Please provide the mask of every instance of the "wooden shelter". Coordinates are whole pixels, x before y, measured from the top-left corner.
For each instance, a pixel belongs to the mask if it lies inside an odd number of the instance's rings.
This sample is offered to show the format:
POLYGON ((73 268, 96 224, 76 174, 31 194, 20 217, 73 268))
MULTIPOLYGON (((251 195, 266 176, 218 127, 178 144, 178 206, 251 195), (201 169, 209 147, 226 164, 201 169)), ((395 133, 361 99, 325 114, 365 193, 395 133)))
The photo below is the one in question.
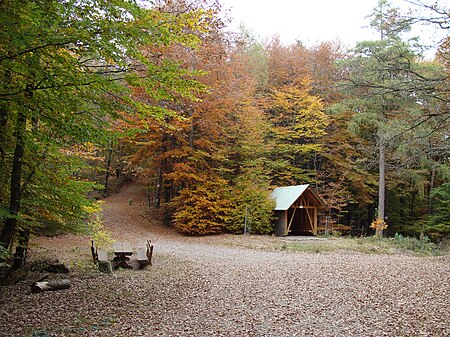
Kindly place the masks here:
POLYGON ((317 235, 317 226, 318 210, 325 206, 324 202, 313 190, 308 183, 305 185, 300 185, 275 188, 271 195, 276 203, 274 210, 276 217, 276 233, 278 236, 297 235, 317 235))

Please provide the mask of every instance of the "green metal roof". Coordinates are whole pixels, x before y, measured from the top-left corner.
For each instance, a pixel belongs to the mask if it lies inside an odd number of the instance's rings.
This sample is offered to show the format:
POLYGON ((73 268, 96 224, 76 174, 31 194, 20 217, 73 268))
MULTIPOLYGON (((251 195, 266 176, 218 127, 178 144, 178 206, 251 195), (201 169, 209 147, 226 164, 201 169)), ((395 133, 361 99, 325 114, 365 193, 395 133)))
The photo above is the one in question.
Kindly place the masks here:
MULTIPOLYGON (((285 210, 289 209, 302 194, 309 188, 310 184, 303 184, 305 185, 300 185, 283 187, 279 187, 274 189, 271 194, 271 197, 275 200, 276 204, 274 210, 285 210)), ((320 205, 323 205, 323 201, 316 194, 311 188, 310 191, 317 199, 320 205)))
POLYGON ((275 188, 271 194, 271 197, 276 201, 276 205, 274 210, 285 210, 289 209, 292 204, 298 199, 309 186, 309 183, 304 185, 298 185, 294 186, 282 187, 275 188))

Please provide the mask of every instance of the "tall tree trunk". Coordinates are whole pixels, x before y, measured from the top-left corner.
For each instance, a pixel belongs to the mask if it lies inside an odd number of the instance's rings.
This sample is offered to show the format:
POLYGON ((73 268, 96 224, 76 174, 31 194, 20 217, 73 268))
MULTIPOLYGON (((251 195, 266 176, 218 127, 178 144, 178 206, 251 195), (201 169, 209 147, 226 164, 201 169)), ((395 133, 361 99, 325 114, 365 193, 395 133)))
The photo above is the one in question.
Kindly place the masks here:
POLYGON ((411 194, 410 210, 409 215, 411 218, 412 220, 414 217, 414 212, 416 204, 416 193, 415 189, 412 189, 411 194))
POLYGON ((26 117, 23 112, 19 112, 17 118, 16 139, 16 143, 11 174, 10 191, 10 201, 9 210, 10 216, 5 221, 3 230, 1 236, 1 243, 8 248, 11 246, 16 229, 17 221, 17 216, 20 208, 21 198, 22 161, 24 154, 24 136, 26 124, 26 117))
POLYGON ((189 112, 190 122, 189 139, 189 146, 192 150, 194 147, 194 126, 193 113, 192 108, 189 112))
MULTIPOLYGON (((4 204, 7 197, 5 193, 4 196, 1 192, 7 190, 6 186, 8 183, 7 175, 6 154, 6 149, 8 141, 8 136, 7 129, 8 125, 9 101, 0 101, 0 203, 4 204)), ((6 70, 4 76, 2 84, 2 91, 7 92, 7 87, 10 81, 11 77, 11 72, 8 70, 6 70)), ((8 54, 12 52, 9 50, 8 54)))
MULTIPOLYGON (((385 149, 386 151, 385 144, 385 136, 381 130, 379 137, 379 178, 378 201, 378 213, 377 218, 384 221, 385 217, 385 149)), ((376 236, 383 236, 383 229, 376 229, 376 236)))
POLYGON ((20 228, 18 232, 18 244, 16 248, 16 251, 14 255, 13 269, 17 269, 23 266, 26 262, 28 244, 29 244, 30 233, 30 229, 28 228, 20 228))
POLYGON ((431 173, 430 185, 429 189, 428 198, 428 214, 432 214, 433 213, 432 200, 431 196, 431 192, 434 187, 435 181, 435 177, 436 169, 434 165, 433 165, 431 173))
POLYGON ((6 193, 4 194, 1 192, 6 190, 6 187, 8 183, 7 178, 7 174, 6 155, 6 151, 5 147, 7 142, 6 143, 7 131, 6 133, 7 125, 7 116, 8 112, 6 103, 0 103, 0 204, 4 204, 3 200, 7 199, 6 193))
POLYGON ((6 151, 4 148, 6 137, 7 115, 8 111, 6 105, 6 103, 1 103, 0 106, 0 147, 1 161, 3 162, 5 158, 6 151))
POLYGON ((108 189, 108 183, 110 175, 111 164, 113 151, 111 141, 109 141, 108 144, 107 160, 106 171, 104 189, 105 187, 105 193, 108 189))
MULTIPOLYGON (((8 105, 9 103, 6 101, 2 101, 0 104, 0 150, 2 163, 4 161, 6 152, 4 148, 7 135, 6 129, 8 122, 8 110, 9 112, 8 105)), ((4 75, 4 80, 2 84, 2 91, 7 91, 7 87, 11 79, 11 71, 6 70, 4 75)), ((12 51, 8 51, 7 54, 10 55, 12 51)))
POLYGON ((158 167, 157 180, 156 188, 155 201, 155 205, 159 210, 161 203, 161 199, 163 179, 163 172, 162 168, 163 164, 162 160, 159 169, 158 167))

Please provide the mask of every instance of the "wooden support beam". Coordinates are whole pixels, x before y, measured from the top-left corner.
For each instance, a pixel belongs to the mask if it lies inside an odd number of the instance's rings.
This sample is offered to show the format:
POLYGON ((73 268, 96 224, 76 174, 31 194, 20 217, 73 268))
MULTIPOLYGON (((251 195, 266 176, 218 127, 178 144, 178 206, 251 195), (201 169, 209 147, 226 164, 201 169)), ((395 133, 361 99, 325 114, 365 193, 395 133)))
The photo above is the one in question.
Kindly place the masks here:
POLYGON ((283 226, 285 231, 284 234, 285 236, 288 235, 288 231, 287 227, 288 221, 288 210, 284 211, 284 223, 283 221, 284 226, 283 226))
MULTIPOLYGON (((292 223, 296 212, 296 208, 294 208, 294 210, 288 226, 287 229, 287 234, 289 233, 290 229, 292 223)), ((287 215, 287 212, 286 213, 287 215)))
POLYGON ((317 235, 317 208, 314 208, 313 217, 314 222, 313 233, 315 235, 317 235))
POLYGON ((311 228, 312 231, 314 231, 314 226, 313 221, 310 214, 308 209, 306 209, 306 211, 308 218, 311 228))

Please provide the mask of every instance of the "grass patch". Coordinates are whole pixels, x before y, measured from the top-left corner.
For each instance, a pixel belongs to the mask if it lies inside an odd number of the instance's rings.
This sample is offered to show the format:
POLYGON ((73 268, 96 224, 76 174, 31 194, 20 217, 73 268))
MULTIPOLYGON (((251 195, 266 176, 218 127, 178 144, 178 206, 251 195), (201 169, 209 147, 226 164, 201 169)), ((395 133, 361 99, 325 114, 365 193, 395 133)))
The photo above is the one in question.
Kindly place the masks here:
POLYGON ((341 249, 336 247, 335 243, 331 244, 327 241, 325 242, 295 242, 285 243, 281 245, 280 250, 287 251, 305 252, 310 253, 320 253, 334 251, 341 249))
POLYGON ((444 255, 448 252, 440 249, 437 245, 433 243, 426 237, 417 238, 405 237, 397 233, 393 238, 381 238, 371 237, 355 238, 351 237, 329 238, 325 240, 312 240, 285 242, 279 246, 279 250, 288 251, 315 253, 322 253, 336 251, 354 251, 366 254, 397 254, 402 253, 411 254, 417 256, 433 256, 444 255))

